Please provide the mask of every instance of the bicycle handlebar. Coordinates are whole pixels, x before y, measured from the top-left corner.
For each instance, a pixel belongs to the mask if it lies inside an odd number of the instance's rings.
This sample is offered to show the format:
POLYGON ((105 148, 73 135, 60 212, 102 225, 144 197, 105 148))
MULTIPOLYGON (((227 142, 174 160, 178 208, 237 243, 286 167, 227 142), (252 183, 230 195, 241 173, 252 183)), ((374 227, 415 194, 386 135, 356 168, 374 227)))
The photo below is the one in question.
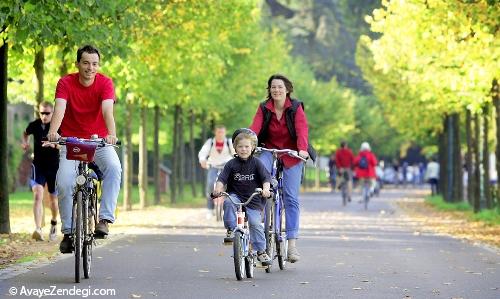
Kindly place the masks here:
POLYGON ((299 155, 297 151, 289 149, 270 149, 262 147, 256 147, 256 151, 258 152, 265 151, 273 153, 273 155, 282 154, 286 154, 292 157, 298 158, 304 162, 307 162, 307 158, 304 158, 299 155))
POLYGON ((112 146, 116 147, 120 145, 121 145, 121 141, 119 140, 118 139, 116 144, 111 144, 106 142, 104 138, 99 138, 89 139, 74 137, 61 137, 56 141, 49 141, 44 138, 45 140, 41 139, 47 144, 51 144, 66 145, 67 139, 74 139, 80 142, 89 143, 93 143, 97 144, 98 147, 112 146))
MULTIPOLYGON (((245 206, 249 203, 250 203, 253 198, 258 195, 262 194, 262 189, 260 188, 256 188, 255 192, 244 202, 240 202, 235 200, 231 195, 224 191, 220 193, 217 197, 224 196, 230 199, 230 201, 234 204, 238 205, 245 206)), ((213 197, 213 194, 210 195, 213 197)))

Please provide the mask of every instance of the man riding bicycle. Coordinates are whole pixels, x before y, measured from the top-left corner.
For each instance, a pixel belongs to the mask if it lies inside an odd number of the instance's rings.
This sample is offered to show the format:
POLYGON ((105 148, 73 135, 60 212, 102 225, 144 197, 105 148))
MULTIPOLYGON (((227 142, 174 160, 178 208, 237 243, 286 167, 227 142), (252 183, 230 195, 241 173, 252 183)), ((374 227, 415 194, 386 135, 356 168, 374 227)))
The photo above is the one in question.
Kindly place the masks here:
POLYGON ((347 183, 347 198, 349 202, 351 201, 352 187, 352 171, 354 164, 354 156, 351 150, 348 146, 346 141, 341 141, 341 148, 336 151, 335 157, 335 161, 338 173, 338 178, 337 183, 338 185, 347 183), (347 182, 343 181, 347 178, 347 182))
MULTIPOLYGON (((60 79, 57 85, 55 96, 55 107, 51 126, 47 138, 51 141, 56 141, 60 137, 57 132, 59 128, 62 136, 68 137, 89 138, 94 134, 105 139, 106 143, 116 144, 117 140, 113 108, 115 96, 113 83, 111 79, 97 72, 99 68, 100 58, 99 52, 94 46, 87 45, 77 50, 77 59, 75 64, 78 69, 77 73, 68 74, 60 79)), ((99 222, 96 226, 95 230, 97 237, 105 237, 108 233, 108 223, 113 223, 115 219, 114 212, 120 188, 121 176, 121 165, 116 151, 111 147, 97 148, 95 155, 95 162, 103 174, 102 196, 99 214, 99 222)), ((65 253, 71 253, 73 249, 71 240, 73 191, 75 184, 76 172, 78 161, 66 160, 66 147, 62 146, 60 153, 59 170, 56 178, 59 197, 59 210, 62 224, 61 229, 64 237, 60 244, 60 252, 65 253)))

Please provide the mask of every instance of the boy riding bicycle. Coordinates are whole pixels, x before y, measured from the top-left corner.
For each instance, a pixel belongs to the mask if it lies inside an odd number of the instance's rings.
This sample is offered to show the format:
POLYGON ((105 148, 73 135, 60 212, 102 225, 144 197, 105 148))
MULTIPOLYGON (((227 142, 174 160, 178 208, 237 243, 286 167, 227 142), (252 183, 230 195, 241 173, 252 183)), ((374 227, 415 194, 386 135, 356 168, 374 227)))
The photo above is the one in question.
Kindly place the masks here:
MULTIPOLYGON (((248 129, 240 129, 235 131, 232 138, 234 147, 236 152, 236 157, 229 161, 225 166, 217 181, 212 196, 217 197, 226 188, 228 193, 242 201, 244 201, 252 195, 256 188, 263 188, 262 195, 255 197, 246 207, 246 216, 247 214, 250 230, 250 240, 253 250, 257 251, 257 259, 265 266, 271 264, 271 259, 265 252, 266 246, 264 230, 261 224, 261 213, 265 206, 265 198, 270 197, 270 184, 271 178, 269 173, 265 168, 261 161, 253 156, 257 143, 257 137, 255 133, 248 129)), ((237 207, 227 197, 224 202, 224 225, 227 230, 227 234, 223 241, 226 243, 232 243, 234 236, 234 230, 236 226, 236 219, 235 215, 237 207)))

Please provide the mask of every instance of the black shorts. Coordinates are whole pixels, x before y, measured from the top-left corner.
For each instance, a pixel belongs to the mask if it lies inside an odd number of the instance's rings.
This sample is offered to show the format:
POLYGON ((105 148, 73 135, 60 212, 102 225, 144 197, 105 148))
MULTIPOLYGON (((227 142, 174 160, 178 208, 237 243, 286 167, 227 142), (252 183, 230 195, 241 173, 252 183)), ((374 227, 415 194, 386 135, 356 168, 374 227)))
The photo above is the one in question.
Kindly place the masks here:
POLYGON ((55 188, 57 169, 53 170, 48 170, 38 166, 33 165, 32 163, 32 170, 30 182, 30 187, 32 188, 36 185, 40 185, 45 186, 43 185, 47 184, 49 194, 57 195, 57 192, 55 188))

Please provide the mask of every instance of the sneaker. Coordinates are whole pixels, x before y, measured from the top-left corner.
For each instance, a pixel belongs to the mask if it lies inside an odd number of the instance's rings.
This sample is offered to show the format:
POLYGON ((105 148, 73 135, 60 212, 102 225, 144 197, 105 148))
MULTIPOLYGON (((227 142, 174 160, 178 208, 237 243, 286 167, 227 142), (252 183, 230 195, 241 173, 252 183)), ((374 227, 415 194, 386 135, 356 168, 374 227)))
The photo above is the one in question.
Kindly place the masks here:
POLYGON ((294 263, 300 260, 300 254, 295 246, 288 248, 288 256, 287 260, 291 263, 294 263))
POLYGON ((214 212, 211 212, 214 210, 208 210, 206 214, 206 220, 208 220, 212 219, 212 218, 214 214, 214 212))
POLYGON ((96 238, 103 238, 108 235, 109 231, 108 226, 108 221, 103 219, 101 219, 96 226, 95 230, 96 238))
POLYGON ((49 240, 52 241, 56 240, 57 236, 57 221, 51 220, 51 226, 49 236, 49 240))
POLYGON ((234 232, 233 231, 228 229, 226 235, 225 239, 224 237, 224 242, 225 244, 229 244, 233 243, 234 236, 234 232))
POLYGON ((269 257, 265 251, 261 251, 263 252, 257 252, 257 260, 262 263, 263 266, 266 266, 271 265, 272 261, 270 257, 269 257))
POLYGON ((60 246, 59 248, 61 253, 72 253, 73 249, 73 243, 72 236, 69 234, 64 234, 64 236, 60 244, 60 246))
POLYGON ((32 238, 36 240, 37 241, 44 241, 44 240, 41 228, 37 228, 34 232, 33 231, 32 238))

